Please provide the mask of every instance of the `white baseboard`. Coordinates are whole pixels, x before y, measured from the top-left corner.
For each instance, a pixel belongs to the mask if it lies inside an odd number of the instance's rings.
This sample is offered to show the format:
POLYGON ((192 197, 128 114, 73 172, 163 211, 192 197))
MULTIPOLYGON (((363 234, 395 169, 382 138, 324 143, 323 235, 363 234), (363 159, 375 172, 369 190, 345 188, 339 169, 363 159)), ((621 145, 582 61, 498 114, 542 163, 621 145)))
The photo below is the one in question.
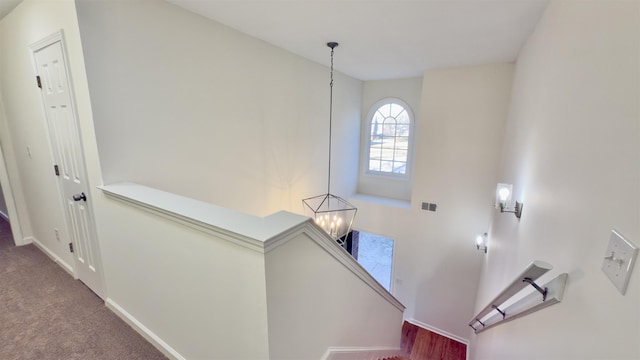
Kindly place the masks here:
POLYGON ((106 306, 123 320, 160 351, 170 359, 175 360, 186 360, 186 359, 159 337, 111 299, 107 298, 105 302, 106 306))
POLYGON ((321 358, 321 360, 376 360, 387 357, 399 355, 401 350, 400 348, 381 347, 329 347, 325 353, 321 358))
POLYGON ((406 319, 408 322, 438 334, 456 341, 465 344, 468 349, 469 344, 469 340, 450 333, 435 327, 411 318, 412 319, 406 319))
POLYGON ((73 267, 69 264, 63 260, 38 240, 34 237, 28 237, 23 240, 23 244, 27 244, 32 243, 39 249, 48 256, 56 263, 59 265, 72 276, 75 278, 73 267))
POLYGON ((19 238, 15 238, 14 236, 14 241, 16 246, 22 246, 30 244, 34 243, 33 242, 33 237, 19 238))

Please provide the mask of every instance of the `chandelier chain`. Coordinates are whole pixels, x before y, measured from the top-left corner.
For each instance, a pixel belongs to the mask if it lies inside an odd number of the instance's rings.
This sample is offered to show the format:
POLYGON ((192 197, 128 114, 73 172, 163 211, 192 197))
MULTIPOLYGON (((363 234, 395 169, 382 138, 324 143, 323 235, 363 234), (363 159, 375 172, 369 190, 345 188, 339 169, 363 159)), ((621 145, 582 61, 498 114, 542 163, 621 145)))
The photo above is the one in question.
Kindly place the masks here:
POLYGON ((329 142, 327 193, 302 200, 305 212, 311 212, 316 224, 320 227, 339 244, 342 245, 346 239, 346 235, 350 233, 351 229, 357 210, 354 206, 342 198, 331 194, 331 172, 332 138, 333 102, 334 66, 334 48, 338 46, 338 42, 330 42, 326 45, 331 48, 330 78, 329 115, 329 125, 328 144, 329 142))
POLYGON ((331 176, 331 161, 332 139, 332 119, 333 97, 333 86, 334 78, 333 80, 334 62, 334 48, 339 44, 335 43, 330 43, 326 44, 331 48, 331 56, 330 79, 330 102, 329 125, 329 145, 328 168, 328 175, 327 190, 327 194, 330 194, 331 176))

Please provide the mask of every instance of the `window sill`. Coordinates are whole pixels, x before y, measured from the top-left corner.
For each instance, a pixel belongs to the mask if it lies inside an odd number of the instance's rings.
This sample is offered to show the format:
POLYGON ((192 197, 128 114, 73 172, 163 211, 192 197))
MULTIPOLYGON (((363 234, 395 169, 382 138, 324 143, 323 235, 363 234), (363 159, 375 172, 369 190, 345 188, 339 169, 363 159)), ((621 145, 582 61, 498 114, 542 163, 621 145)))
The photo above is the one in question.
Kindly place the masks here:
POLYGON ((410 209, 411 207, 411 202, 407 200, 401 200, 382 197, 364 194, 355 194, 350 198, 355 200, 377 204, 385 206, 389 206, 394 207, 410 209))

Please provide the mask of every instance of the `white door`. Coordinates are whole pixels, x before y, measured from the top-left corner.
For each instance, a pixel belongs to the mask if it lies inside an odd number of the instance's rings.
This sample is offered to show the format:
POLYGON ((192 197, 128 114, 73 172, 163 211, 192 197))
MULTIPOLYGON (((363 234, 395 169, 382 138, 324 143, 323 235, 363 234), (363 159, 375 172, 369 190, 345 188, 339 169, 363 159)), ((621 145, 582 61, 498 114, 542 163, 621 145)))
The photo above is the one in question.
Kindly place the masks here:
POLYGON ((31 46, 34 56, 37 83, 41 90, 54 156, 55 170, 58 176, 71 243, 70 248, 74 255, 75 261, 74 269, 76 276, 101 298, 104 296, 99 253, 90 201, 82 146, 74 101, 63 44, 62 32, 53 35, 31 46))

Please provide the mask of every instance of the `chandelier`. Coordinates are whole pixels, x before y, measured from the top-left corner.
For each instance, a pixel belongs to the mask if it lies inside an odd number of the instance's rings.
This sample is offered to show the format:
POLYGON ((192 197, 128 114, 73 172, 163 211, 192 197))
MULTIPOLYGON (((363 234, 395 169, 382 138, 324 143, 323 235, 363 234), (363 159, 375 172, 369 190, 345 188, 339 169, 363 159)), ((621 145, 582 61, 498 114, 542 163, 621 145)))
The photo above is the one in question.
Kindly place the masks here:
POLYGON ((315 220, 316 224, 341 245, 346 241, 347 235, 351 232, 351 227, 357 211, 357 208, 342 198, 338 196, 331 194, 330 190, 331 178, 331 140, 332 120, 333 98, 333 66, 334 48, 338 46, 338 42, 330 42, 326 44, 331 50, 331 68, 329 122, 329 144, 327 193, 302 200, 305 214, 315 220))

